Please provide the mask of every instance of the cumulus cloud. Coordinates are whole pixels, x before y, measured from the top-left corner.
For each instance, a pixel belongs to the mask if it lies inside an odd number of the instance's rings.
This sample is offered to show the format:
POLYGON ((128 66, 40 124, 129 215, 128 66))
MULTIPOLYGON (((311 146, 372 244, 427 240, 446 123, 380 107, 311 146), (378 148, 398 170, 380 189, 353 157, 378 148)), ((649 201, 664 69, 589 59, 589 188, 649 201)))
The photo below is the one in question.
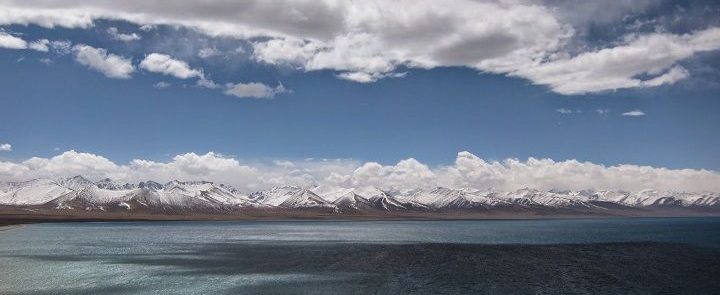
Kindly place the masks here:
POLYGON ((542 159, 530 158, 525 162, 515 159, 508 159, 501 162, 488 162, 468 152, 460 152, 454 165, 439 169, 446 178, 444 182, 456 187, 475 186, 481 182, 481 186, 508 189, 518 188, 524 186, 545 189, 557 188, 562 189, 581 189, 585 188, 637 190, 648 188, 663 190, 685 190, 689 191, 704 190, 710 190, 715 191, 720 189, 720 185, 712 183, 720 179, 720 173, 704 170, 685 169, 675 170, 645 166, 629 165, 607 166, 573 160, 562 161, 558 162, 550 159, 542 159))
POLYGON ((352 186, 371 186, 391 188, 409 188, 426 187, 433 182, 437 176, 429 167, 412 158, 400 161, 395 165, 384 166, 374 162, 366 163, 354 170, 352 174, 347 178, 352 186))
POLYGON ((206 177, 215 181, 240 185, 243 187, 251 187, 256 186, 260 176, 256 168, 246 165, 241 165, 239 161, 212 152, 202 155, 198 155, 194 153, 189 153, 175 156, 171 161, 166 163, 137 159, 132 161, 125 168, 129 170, 131 174, 126 177, 130 179, 157 179, 161 181, 166 181, 177 178, 184 179, 199 179, 206 177), (238 183, 241 181, 250 183, 238 183))
POLYGON ((28 44, 28 48, 31 49, 38 51, 44 52, 48 52, 49 51, 49 47, 50 41, 46 39, 41 39, 32 42, 28 44))
POLYGON ((284 93, 288 91, 284 87, 282 84, 280 84, 274 88, 269 86, 262 83, 254 82, 248 83, 230 83, 226 85, 226 90, 223 92, 227 95, 230 95, 242 98, 272 98, 276 95, 284 93))
POLYGON ((135 69, 130 59, 110 53, 108 53, 106 49, 92 47, 88 45, 80 44, 72 47, 77 62, 103 74, 107 77, 119 79, 128 79, 134 71, 135 69))
MULTIPOLYGON (((500 1, 449 0, 440 5, 425 1, 326 1, 286 0, 269 2, 259 0, 241 1, 176 1, 173 5, 131 1, 97 1, 81 0, 66 2, 35 0, 11 0, 0 3, 0 24, 35 24, 47 27, 89 28, 98 19, 124 20, 138 24, 145 30, 157 25, 174 25, 188 27, 211 36, 233 37, 252 41, 254 59, 268 64, 288 65, 304 71, 335 70, 339 78, 359 82, 370 82, 389 77, 398 77, 396 70, 401 67, 416 68, 431 68, 445 66, 462 66, 482 71, 525 78, 538 85, 545 85, 560 94, 580 94, 628 88, 652 87, 673 84, 691 74, 677 63, 699 53, 720 49, 720 28, 710 27, 686 34, 656 33, 630 33, 601 48, 586 47, 580 48, 569 46, 595 23, 609 23, 650 6, 650 1, 622 1, 611 4, 601 1, 500 1), (603 13, 597 14, 598 7, 603 7, 603 13)), ((213 56, 211 48, 197 53, 201 56, 213 56)))
POLYGON ((18 37, 0 31, 0 47, 2 48, 15 49, 23 49, 27 48, 27 42, 24 40, 18 37))
POLYGON ((632 110, 624 113, 622 113, 622 116, 630 116, 634 117, 639 116, 644 116, 647 114, 641 110, 632 110))
POLYGON ((0 144, 0 151, 5 151, 7 152, 12 151, 12 145, 7 143, 2 143, 4 144, 0 144))
POLYGON ((5 32, 0 31, 0 48, 15 49, 30 49, 42 52, 49 52, 49 47, 50 41, 46 39, 42 39, 30 42, 28 42, 21 38, 9 34, 5 32))
POLYGON ((111 27, 107 29, 107 33, 112 37, 110 38, 117 40, 127 42, 139 40, 142 38, 137 34, 135 33, 126 34, 128 33, 120 33, 116 27, 111 27))
POLYGON ((106 158, 101 156, 89 153, 79 153, 72 150, 50 158, 44 158, 34 157, 20 163, 27 167, 28 171, 36 171, 40 177, 50 177, 64 175, 88 175, 88 177, 99 178, 104 176, 113 177, 121 176, 121 171, 123 167, 117 165, 106 158))
POLYGON ((373 162, 362 163, 350 160, 311 160, 244 163, 234 158, 211 152, 204 154, 189 153, 178 155, 165 162, 137 159, 127 164, 117 164, 102 156, 71 150, 50 158, 35 157, 21 162, 0 162, 0 181, 25 180, 38 177, 69 177, 79 174, 95 179, 109 177, 119 181, 136 182, 150 180, 164 182, 172 180, 208 180, 232 185, 246 192, 264 189, 280 185, 321 186, 341 188, 375 186, 384 189, 405 189, 443 187, 512 190, 527 187, 547 190, 552 189, 601 189, 634 191, 646 189, 690 191, 720 191, 720 173, 714 171, 693 169, 672 169, 633 165, 607 166, 574 160, 559 161, 531 158, 526 160, 508 159, 501 161, 486 161, 468 152, 459 152, 454 163, 445 166, 431 167, 411 158, 403 160, 393 165, 384 165, 373 162))
POLYGON ((204 77, 202 71, 190 67, 186 62, 172 58, 171 56, 165 54, 155 53, 151 53, 142 60, 139 66, 143 69, 152 72, 173 76, 180 79, 186 79, 196 77, 204 77))

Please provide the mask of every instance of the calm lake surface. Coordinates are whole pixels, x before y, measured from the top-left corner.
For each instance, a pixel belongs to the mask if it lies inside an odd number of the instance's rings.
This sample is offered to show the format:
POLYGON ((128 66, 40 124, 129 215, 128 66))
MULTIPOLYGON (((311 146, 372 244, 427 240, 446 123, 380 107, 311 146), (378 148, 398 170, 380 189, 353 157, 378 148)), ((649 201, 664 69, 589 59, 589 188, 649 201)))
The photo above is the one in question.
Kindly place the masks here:
POLYGON ((627 219, 505 220, 450 221, 286 221, 210 222, 123 222, 34 224, 0 232, 0 294, 145 294, 150 293, 199 294, 444 294, 682 294, 720 294, 720 218, 635 218, 627 219))

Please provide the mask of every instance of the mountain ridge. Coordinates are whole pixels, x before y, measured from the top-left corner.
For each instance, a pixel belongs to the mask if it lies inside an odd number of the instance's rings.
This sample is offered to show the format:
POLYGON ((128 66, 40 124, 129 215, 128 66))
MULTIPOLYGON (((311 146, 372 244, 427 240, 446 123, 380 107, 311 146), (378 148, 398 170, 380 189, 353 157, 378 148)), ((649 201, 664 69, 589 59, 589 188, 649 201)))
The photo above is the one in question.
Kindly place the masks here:
POLYGON ((620 190, 541 190, 526 188, 510 191, 487 189, 437 187, 433 189, 385 190, 374 187, 353 188, 341 187, 335 188, 319 187, 279 186, 245 194, 228 185, 205 181, 170 181, 163 184, 149 180, 134 184, 117 182, 107 178, 93 182, 79 175, 74 177, 59 179, 40 178, 21 182, 0 182, 0 206, 25 207, 66 210, 174 213, 182 212, 223 213, 241 212, 249 209, 270 211, 277 210, 289 211, 314 210, 338 215, 370 213, 375 214, 390 213, 494 212, 514 212, 538 214, 603 214, 630 215, 640 212, 678 210, 703 213, 720 213, 720 193, 710 192, 681 192, 646 190, 631 192, 620 190))

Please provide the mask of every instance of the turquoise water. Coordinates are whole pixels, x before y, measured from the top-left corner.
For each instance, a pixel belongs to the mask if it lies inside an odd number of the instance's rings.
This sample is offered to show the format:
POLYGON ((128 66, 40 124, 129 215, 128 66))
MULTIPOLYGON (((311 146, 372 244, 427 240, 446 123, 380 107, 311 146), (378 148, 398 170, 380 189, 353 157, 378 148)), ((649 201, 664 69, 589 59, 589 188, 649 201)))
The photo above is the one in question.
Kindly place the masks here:
MULTIPOLYGON (((35 224, 0 232, 0 294, 114 293, 121 294, 169 292, 177 294, 294 293, 460 293, 481 291, 489 294, 503 278, 482 277, 484 269, 474 267, 484 263, 501 271, 508 271, 496 262, 521 264, 544 253, 555 255, 541 261, 553 265, 553 260, 566 259, 582 268, 584 263, 605 263, 619 257, 638 264, 656 262, 645 257, 634 258, 647 248, 649 255, 669 255, 684 249, 700 249, 680 255, 684 261, 714 261, 720 248, 720 218, 638 218, 632 219, 427 221, 273 221, 251 222, 123 222, 35 224), (477 273, 461 281, 448 269, 456 267, 477 273), (447 272, 447 276, 435 277, 430 262, 435 257, 446 257, 436 263, 436 273, 447 272), (581 248, 572 245, 593 245, 602 243, 622 243, 617 246, 581 248), (527 253, 539 253, 517 261, 527 253), (488 251, 495 251, 492 257, 486 257, 488 251), (596 260, 578 262, 586 257, 596 260)), ((545 286, 538 276, 539 288, 550 288, 568 283, 560 281, 545 286)), ((618 281, 618 288, 630 286, 618 281)), ((612 269, 592 271, 612 273, 612 269)), ((688 269, 697 269, 696 265, 689 264, 688 269)), ((529 289, 528 294, 539 290, 529 289)))

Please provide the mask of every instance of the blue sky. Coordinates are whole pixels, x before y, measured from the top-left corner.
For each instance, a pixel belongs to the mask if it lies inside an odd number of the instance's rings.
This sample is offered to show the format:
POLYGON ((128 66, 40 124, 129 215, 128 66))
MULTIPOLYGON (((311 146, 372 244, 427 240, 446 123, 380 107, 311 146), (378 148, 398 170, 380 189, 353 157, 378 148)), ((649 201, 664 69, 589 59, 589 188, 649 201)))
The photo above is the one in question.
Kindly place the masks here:
MULTIPOLYGON (((528 72, 525 67, 506 70, 493 66, 479 65, 463 51, 447 58, 441 55, 430 65, 416 66, 410 57, 407 62, 393 59, 391 70, 366 67, 372 58, 350 65, 341 63, 319 66, 306 62, 297 64, 258 57, 255 45, 287 35, 270 33, 247 36, 216 36, 188 25, 173 26, 157 24, 150 28, 131 18, 110 21, 99 15, 90 26, 57 25, 52 28, 38 21, 0 20, 2 33, 31 42, 35 40, 68 41, 74 46, 83 44, 129 60, 134 70, 125 78, 114 78, 78 61, 78 48, 63 52, 49 44, 47 51, 0 48, 0 143, 12 144, 11 151, 0 152, 0 160, 18 161, 33 157, 49 157, 70 150, 99 154, 119 164, 138 159, 165 161, 186 151, 202 154, 210 151, 246 160, 341 158, 390 164, 411 157, 431 166, 452 163, 459 151, 468 151, 486 160, 535 157, 559 160, 574 159, 607 165, 632 164, 660 167, 720 169, 720 115, 719 50, 703 48, 661 65, 661 70, 632 76, 646 82, 680 66, 682 77, 655 85, 583 87, 553 80, 554 72, 528 72), (202 79, 213 80, 214 88, 198 86, 199 74, 185 79, 156 70, 143 69, 139 64, 154 52, 185 63, 189 70, 202 71, 202 79), (270 92, 259 98, 226 94, 232 86, 225 83, 262 83, 270 92), (372 82, 342 79, 343 72, 373 76, 372 82), (135 34, 140 39, 122 41, 108 29, 121 34, 135 34), (635 110, 640 116, 622 115, 635 110), (159 82, 167 83, 168 87, 157 87, 159 82)), ((619 7, 621 17, 591 21, 557 17, 559 23, 573 28, 573 36, 564 40, 565 45, 542 49, 574 56, 640 43, 626 40, 654 34, 677 37, 717 27, 718 5, 710 1, 619 7), (715 19, 696 20, 705 13, 714 13, 715 19), (668 21, 682 10, 681 21, 668 21)), ((364 52, 350 48, 342 52, 342 58, 366 57, 364 52)), ((313 31, 297 33, 294 37, 313 36, 313 31)), ((16 6, 38 12, 41 8, 16 6)), ((719 39, 711 39, 708 44, 716 46, 719 39)))

